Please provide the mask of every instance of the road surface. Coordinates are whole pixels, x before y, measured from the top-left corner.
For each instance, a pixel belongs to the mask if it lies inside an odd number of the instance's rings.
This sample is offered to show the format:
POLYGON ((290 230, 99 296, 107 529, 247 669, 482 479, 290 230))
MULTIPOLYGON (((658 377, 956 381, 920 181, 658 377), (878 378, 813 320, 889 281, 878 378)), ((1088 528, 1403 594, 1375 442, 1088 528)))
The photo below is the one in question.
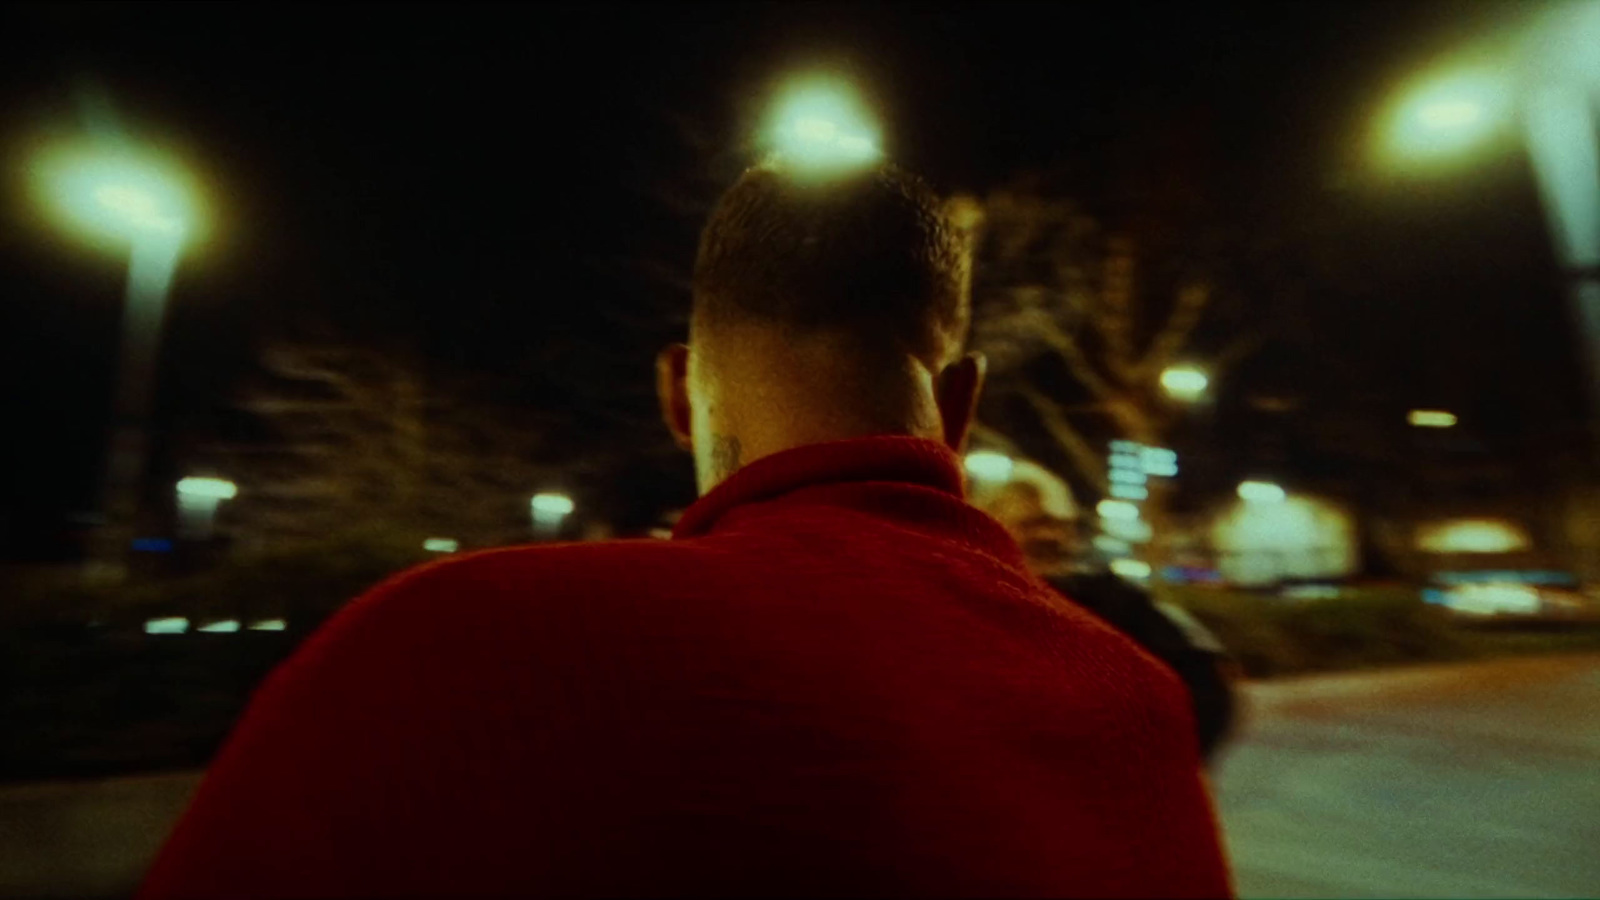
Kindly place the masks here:
MULTIPOLYGON (((1216 790, 1241 897, 1600 897, 1600 656, 1537 659, 1273 682, 1248 687, 1250 721, 1215 773, 1216 790)), ((130 891, 198 782, 197 774, 182 773, 92 782, 25 785, 0 789, 0 897, 116 897, 130 891)))
POLYGON ((1600 656, 1545 658, 1278 682, 1252 686, 1249 699, 1255 711, 1244 738, 1221 762, 1215 785, 1241 897, 1600 897, 1600 656))

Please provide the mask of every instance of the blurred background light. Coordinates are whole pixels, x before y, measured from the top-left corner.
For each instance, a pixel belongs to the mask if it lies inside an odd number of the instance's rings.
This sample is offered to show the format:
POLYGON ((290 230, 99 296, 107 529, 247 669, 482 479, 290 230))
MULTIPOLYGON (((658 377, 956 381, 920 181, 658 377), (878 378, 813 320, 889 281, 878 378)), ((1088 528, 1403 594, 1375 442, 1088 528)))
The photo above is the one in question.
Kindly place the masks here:
POLYGON ((197 630, 201 632, 212 633, 232 633, 240 631, 240 624, 238 620, 231 619, 212 622, 198 628, 197 630))
POLYGON ((186 477, 177 482, 177 491, 180 496, 220 500, 233 499, 237 494, 237 487, 232 481, 210 477, 186 477))
POLYGON ((1429 164, 1454 159, 1486 144, 1488 140, 1506 131, 1512 117, 1512 96, 1510 80, 1505 73, 1491 69, 1479 69, 1429 77, 1405 91, 1383 119, 1380 131, 1379 153, 1389 165, 1429 164))
POLYGON ((1261 481, 1244 481, 1237 487, 1237 494, 1243 500, 1250 503, 1282 503, 1286 498, 1286 493, 1282 487, 1274 483, 1261 481))
POLYGON ((777 103, 770 141, 778 156, 785 162, 805 171, 824 173, 847 171, 868 165, 882 158, 875 127, 855 93, 842 79, 826 76, 812 76, 797 80, 782 92, 777 103))
POLYGON ((249 630, 256 631, 286 631, 287 620, 280 618, 253 621, 249 626, 249 630))
POLYGON ((1096 509, 1101 518, 1110 520, 1129 521, 1138 519, 1140 514, 1137 506, 1130 502, 1114 499, 1103 500, 1097 505, 1096 509))
POLYGON ((1510 553, 1528 549, 1532 543, 1530 536, 1521 526, 1508 520, 1485 518, 1481 519, 1462 519, 1430 524, 1419 529, 1417 535, 1417 548, 1425 552, 1442 554, 1483 553, 1510 553))
POLYGON ((147 620, 144 625, 144 632, 148 634, 182 634, 187 632, 189 627, 189 619, 182 617, 165 617, 147 620))
POLYGON ((41 200, 68 228, 95 239, 137 243, 154 238, 167 240, 191 238, 200 224, 198 193, 190 176, 176 162, 119 144, 87 144, 78 146, 49 148, 39 154, 30 168, 41 200))
POLYGON ((1122 558, 1113 560, 1109 563, 1109 567, 1112 572, 1122 578, 1134 581, 1143 581, 1150 577, 1152 569, 1148 563, 1133 558, 1122 558))
POLYGON ((1160 377, 1161 387, 1174 399, 1185 402, 1192 402, 1203 397, 1209 385, 1209 379, 1205 372, 1194 366, 1172 366, 1163 371, 1160 377))
POLYGON ((1457 424, 1457 417, 1449 412, 1437 410, 1412 410, 1408 415, 1408 423, 1416 427, 1439 428, 1450 428, 1457 424))
POLYGON ((1012 458, 1004 454, 992 451, 977 451, 967 455, 964 460, 964 468, 972 478, 990 482, 1003 482, 1010 479, 1016 465, 1012 458))
POLYGON ((459 542, 453 539, 434 537, 425 539, 423 543, 423 548, 425 551, 441 553, 455 553, 459 548, 459 542))

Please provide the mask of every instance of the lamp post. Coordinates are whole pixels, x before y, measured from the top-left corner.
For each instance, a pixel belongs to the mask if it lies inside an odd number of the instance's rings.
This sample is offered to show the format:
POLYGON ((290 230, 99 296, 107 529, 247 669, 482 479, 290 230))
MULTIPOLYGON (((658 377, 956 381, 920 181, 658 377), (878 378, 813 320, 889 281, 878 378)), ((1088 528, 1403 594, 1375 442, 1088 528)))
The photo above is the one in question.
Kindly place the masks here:
POLYGON ((149 451, 149 421, 156 358, 167 296, 181 250, 193 233, 196 220, 193 193, 186 177, 173 163, 121 143, 105 143, 53 149, 41 154, 32 167, 36 187, 44 201, 67 226, 103 244, 110 244, 129 253, 122 332, 112 410, 112 432, 100 500, 105 520, 92 539, 86 575, 92 580, 119 580, 126 575, 125 557, 149 451))
POLYGON ((233 499, 237 494, 237 486, 232 482, 221 478, 191 476, 181 479, 176 486, 179 515, 179 535, 187 539, 201 541, 210 539, 214 530, 216 512, 222 501, 233 499))
POLYGON ((1515 124, 1533 171, 1570 302, 1579 324, 1592 427, 1600 429, 1600 155, 1596 135, 1596 101, 1600 90, 1600 0, 1552 4, 1523 32, 1515 50, 1499 63, 1435 76, 1402 95, 1381 123, 1379 150, 1386 165, 1405 166, 1445 164, 1481 147, 1515 124))

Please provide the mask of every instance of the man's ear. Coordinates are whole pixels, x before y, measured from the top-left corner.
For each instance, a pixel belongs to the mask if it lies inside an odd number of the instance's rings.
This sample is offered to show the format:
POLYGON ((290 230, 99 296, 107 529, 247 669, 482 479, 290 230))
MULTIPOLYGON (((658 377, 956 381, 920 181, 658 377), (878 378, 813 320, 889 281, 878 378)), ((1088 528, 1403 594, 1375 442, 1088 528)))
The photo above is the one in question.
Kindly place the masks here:
POLYGON ((691 433, 691 417, 687 385, 689 350, 687 344, 675 343, 663 349, 658 355, 656 362, 657 390, 663 419, 678 446, 684 450, 692 450, 691 433))
POLYGON ((957 454, 962 453, 973 422, 986 371, 987 360, 981 353, 971 352, 944 368, 939 375, 936 398, 943 425, 943 440, 957 454))

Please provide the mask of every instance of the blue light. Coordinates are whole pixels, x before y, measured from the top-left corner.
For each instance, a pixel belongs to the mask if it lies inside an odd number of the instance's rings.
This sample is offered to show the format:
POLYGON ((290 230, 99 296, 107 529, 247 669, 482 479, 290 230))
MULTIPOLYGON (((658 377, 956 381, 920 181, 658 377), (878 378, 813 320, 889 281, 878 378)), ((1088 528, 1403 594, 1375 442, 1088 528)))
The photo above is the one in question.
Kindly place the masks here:
POLYGON ((160 538, 136 538, 131 543, 131 549, 137 552, 158 553, 168 553, 173 551, 173 544, 171 540, 160 538))

